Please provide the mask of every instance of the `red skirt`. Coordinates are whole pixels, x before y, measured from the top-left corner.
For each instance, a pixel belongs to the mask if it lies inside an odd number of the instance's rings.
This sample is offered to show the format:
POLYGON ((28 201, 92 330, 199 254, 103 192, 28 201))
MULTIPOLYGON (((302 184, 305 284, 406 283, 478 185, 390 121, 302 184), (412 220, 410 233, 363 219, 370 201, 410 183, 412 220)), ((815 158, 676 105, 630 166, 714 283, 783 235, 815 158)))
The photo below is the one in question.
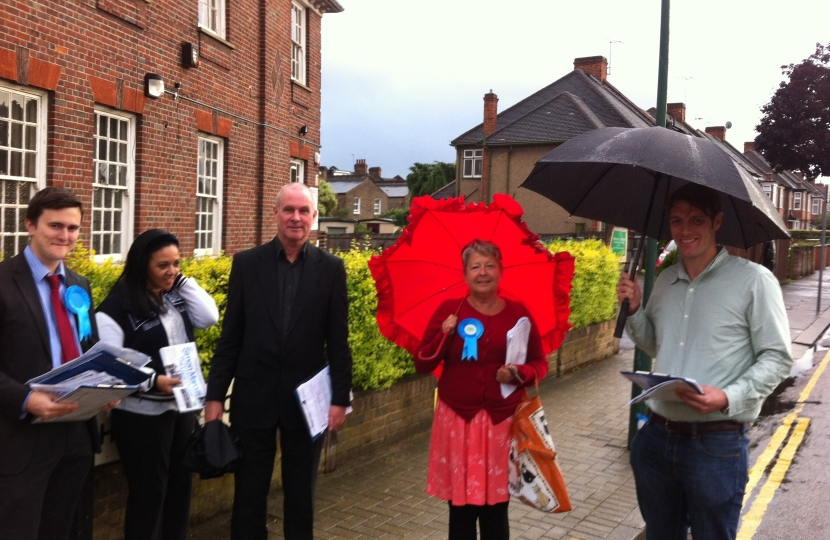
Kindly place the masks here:
POLYGON ((468 423, 439 398, 435 412, 430 444, 427 484, 427 493, 443 500, 452 501, 453 506, 494 504, 509 501, 508 480, 508 466, 513 418, 508 418, 495 426, 486 411, 482 410, 468 423))

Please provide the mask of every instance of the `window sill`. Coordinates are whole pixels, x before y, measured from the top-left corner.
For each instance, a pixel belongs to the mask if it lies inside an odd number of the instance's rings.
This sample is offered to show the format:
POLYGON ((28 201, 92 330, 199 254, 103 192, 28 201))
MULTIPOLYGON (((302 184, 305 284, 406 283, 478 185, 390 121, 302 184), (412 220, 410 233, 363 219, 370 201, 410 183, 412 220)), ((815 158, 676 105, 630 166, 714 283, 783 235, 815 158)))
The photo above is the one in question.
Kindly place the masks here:
POLYGON ((196 257, 213 257, 214 255, 214 251, 216 250, 210 249, 194 249, 193 256, 196 257))
POLYGON ((217 41, 226 46, 232 50, 236 50, 236 47, 228 41, 217 34, 208 28, 200 24, 198 26, 200 33, 205 35, 217 41))
POLYGON ((304 84, 296 80, 292 79, 291 81, 292 85, 296 86, 305 90, 309 92, 309 93, 313 93, 313 90, 304 84))

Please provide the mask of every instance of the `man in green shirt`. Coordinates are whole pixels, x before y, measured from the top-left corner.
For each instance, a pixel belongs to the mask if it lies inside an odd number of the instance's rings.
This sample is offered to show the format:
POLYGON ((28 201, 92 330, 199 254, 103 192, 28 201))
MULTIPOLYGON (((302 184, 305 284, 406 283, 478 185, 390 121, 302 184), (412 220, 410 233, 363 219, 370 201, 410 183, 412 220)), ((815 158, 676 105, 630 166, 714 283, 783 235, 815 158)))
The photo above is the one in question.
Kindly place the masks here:
POLYGON ((685 540, 690 526, 694 538, 735 539, 748 472, 748 424, 757 418, 764 400, 788 375, 792 366, 789 327, 780 287, 774 275, 761 265, 730 255, 716 244, 716 232, 723 222, 719 195, 713 190, 689 183, 673 193, 668 202, 670 229, 678 247, 679 263, 661 272, 647 307, 641 307, 641 292, 637 283, 624 273, 618 288, 618 299, 631 301, 627 328, 636 345, 655 359, 653 371, 695 379, 704 390, 703 396, 691 390, 678 390, 678 401, 649 400, 649 421, 632 440, 631 457, 639 503, 649 540, 685 540))

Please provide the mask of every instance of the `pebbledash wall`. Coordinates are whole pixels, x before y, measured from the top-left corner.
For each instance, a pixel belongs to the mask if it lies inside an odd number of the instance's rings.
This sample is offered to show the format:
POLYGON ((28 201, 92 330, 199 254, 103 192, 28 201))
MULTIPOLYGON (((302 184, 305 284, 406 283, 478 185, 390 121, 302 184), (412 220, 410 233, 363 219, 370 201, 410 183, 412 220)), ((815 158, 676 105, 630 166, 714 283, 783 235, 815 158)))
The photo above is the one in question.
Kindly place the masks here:
MULTIPOLYGON (((433 376, 409 376, 389 389, 377 392, 356 392, 353 404, 354 412, 347 416, 345 425, 338 433, 336 447, 327 446, 321 461, 321 470, 343 464, 356 457, 428 431, 432 422, 435 382, 433 376)), ((613 337, 615 321, 611 320, 569 332, 561 348, 549 356, 550 368, 548 378, 558 377, 579 368, 608 358, 619 350, 618 340, 613 337)), ((94 538, 99 539, 120 539, 123 525, 126 489, 119 463, 110 463, 95 468, 94 538)), ((195 480, 191 511, 191 523, 199 523, 231 508, 233 493, 233 476, 228 474, 220 479, 195 480)), ((274 470, 273 481, 275 486, 280 483, 279 463, 274 470)))
POLYGON ((86 207, 80 240, 99 254, 123 259, 134 236, 150 227, 163 227, 178 235, 184 254, 232 253, 267 241, 275 232, 271 211, 277 190, 291 179, 315 183, 320 146, 321 26, 323 14, 343 11, 335 0, 5 0, 0 3, 0 205, 5 217, 0 228, 0 244, 6 258, 21 250, 27 239, 21 215, 32 192, 48 185, 61 185, 77 191, 86 207), (167 92, 156 100, 144 95, 146 74, 161 76, 167 92))

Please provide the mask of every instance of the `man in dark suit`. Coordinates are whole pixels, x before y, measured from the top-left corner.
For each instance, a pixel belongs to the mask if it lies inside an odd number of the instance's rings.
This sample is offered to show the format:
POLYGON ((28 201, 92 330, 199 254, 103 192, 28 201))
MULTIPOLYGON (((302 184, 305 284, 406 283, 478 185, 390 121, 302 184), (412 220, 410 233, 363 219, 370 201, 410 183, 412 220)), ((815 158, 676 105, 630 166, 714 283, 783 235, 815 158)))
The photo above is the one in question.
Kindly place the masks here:
POLYGON ((310 189, 302 183, 291 183, 282 188, 277 197, 275 212, 278 228, 277 236, 270 243, 236 254, 230 275, 228 301, 221 335, 211 364, 205 413, 206 421, 221 419, 223 405, 231 380, 235 378, 230 409, 231 425, 241 441, 242 457, 235 473, 235 494, 231 527, 233 540, 265 540, 268 534, 266 526, 267 503, 276 452, 277 430, 280 438, 284 500, 284 535, 287 540, 313 539, 314 491, 323 438, 312 441, 294 393, 298 385, 329 365, 332 391, 328 428, 334 431, 343 424, 350 394, 352 361, 348 341, 348 311, 345 267, 341 259, 325 252, 308 243, 311 226, 317 214, 310 189))
POLYGON ((33 197, 27 209, 25 222, 31 241, 23 252, 0 264, 0 537, 18 540, 61 540, 67 538, 76 511, 81 490, 93 463, 93 452, 98 446, 96 421, 31 424, 34 418, 54 419, 75 411, 77 404, 55 402, 56 396, 40 391, 32 391, 24 382, 73 359, 97 341, 97 330, 90 308, 91 335, 79 338, 79 316, 66 310, 63 300, 68 287, 79 286, 91 297, 89 282, 65 267, 63 260, 76 244, 82 216, 82 204, 71 191, 58 187, 46 187, 33 197))

